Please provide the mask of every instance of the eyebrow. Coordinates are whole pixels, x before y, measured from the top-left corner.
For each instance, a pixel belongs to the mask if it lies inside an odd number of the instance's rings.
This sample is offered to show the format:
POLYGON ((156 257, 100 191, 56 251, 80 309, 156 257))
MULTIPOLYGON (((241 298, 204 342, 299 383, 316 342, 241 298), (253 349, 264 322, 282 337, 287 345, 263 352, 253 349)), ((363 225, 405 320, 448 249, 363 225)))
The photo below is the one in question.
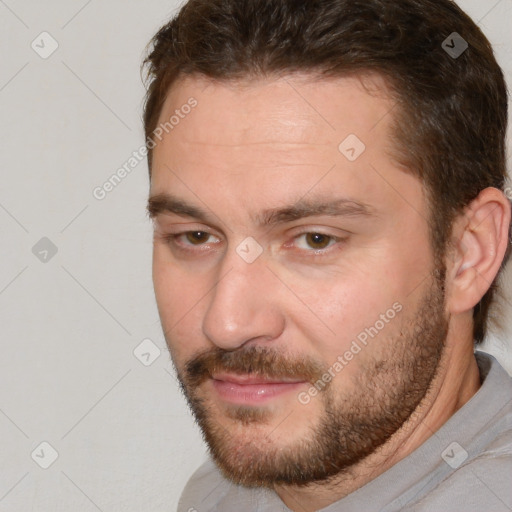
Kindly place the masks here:
MULTIPOLYGON (((375 216, 375 210, 367 204, 348 198, 322 199, 324 198, 308 199, 303 198, 288 206, 269 209, 257 215, 255 219, 260 226, 270 226, 294 221, 313 216, 323 215, 335 217, 345 216, 350 217, 366 217, 375 216)), ((190 217, 204 223, 210 223, 216 216, 202 208, 188 203, 182 199, 166 193, 162 193, 149 197, 147 211, 151 219, 163 214, 174 214, 185 217, 190 217)))
POLYGON ((322 215, 336 217, 356 217, 360 216, 367 217, 375 215, 374 210, 367 204, 347 198, 325 199, 304 199, 304 198, 289 206, 267 210, 258 216, 260 224, 269 226, 277 224, 290 222, 308 217, 322 215))
POLYGON ((152 219, 162 214, 175 214, 181 216, 195 218, 205 223, 211 221, 212 216, 204 209, 188 203, 183 200, 169 194, 163 193, 149 197, 147 207, 147 212, 150 218, 152 219))

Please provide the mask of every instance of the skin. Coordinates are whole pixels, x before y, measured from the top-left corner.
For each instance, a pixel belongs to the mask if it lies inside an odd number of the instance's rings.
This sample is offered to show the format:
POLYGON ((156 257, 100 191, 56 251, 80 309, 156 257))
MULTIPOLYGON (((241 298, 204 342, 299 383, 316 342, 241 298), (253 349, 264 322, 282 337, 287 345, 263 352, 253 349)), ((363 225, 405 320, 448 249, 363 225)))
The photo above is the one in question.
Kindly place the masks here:
MULTIPOLYGON (((212 348, 236 354, 254 347, 279 354, 286 361, 315 361, 325 370, 350 348, 351 342, 397 302, 403 308, 328 384, 331 396, 344 401, 345 411, 365 410, 359 402, 367 399, 361 391, 377 374, 378 362, 390 361, 390 375, 377 375, 383 394, 387 383, 400 382, 398 352, 407 353, 410 334, 425 298, 435 289, 432 275, 436 268, 428 230, 428 207, 421 183, 389 157, 392 101, 382 80, 373 76, 374 93, 370 94, 356 77, 321 80, 307 74, 263 79, 246 84, 218 83, 199 77, 189 77, 172 86, 159 119, 163 122, 193 96, 198 106, 157 144, 154 150, 150 197, 167 193, 209 213, 208 220, 169 212, 152 212, 155 230, 153 268, 155 292, 163 329, 177 372, 186 382, 186 364, 212 348), (315 215, 263 226, 257 219, 267 210, 290 205, 300 199, 328 200, 342 197, 366 206, 368 214, 315 215), (352 163, 337 148, 349 134, 355 134, 367 147, 352 163), (249 236, 260 244, 263 254, 249 264, 235 250, 249 236), (321 250, 304 233, 320 233, 334 238, 321 250), (197 240, 182 233, 207 232, 197 240)), ((490 188, 484 190, 455 222, 450 248, 446 257, 445 297, 439 315, 447 325, 441 341, 444 348, 437 370, 415 411, 399 429, 371 453, 329 480, 300 485, 275 484, 274 489, 291 510, 318 510, 361 487, 413 451, 429 437, 478 390, 480 383, 472 342, 472 310, 495 278, 505 253, 510 215, 509 203, 500 191, 490 188)), ((226 464, 249 464, 252 458, 294 450, 314 430, 325 411, 327 393, 320 393, 304 405, 298 399, 298 392, 307 392, 312 384, 304 382, 292 393, 285 393, 260 406, 234 408, 222 400, 207 379, 192 390, 206 405, 211 423, 230 435, 226 439, 226 464)))

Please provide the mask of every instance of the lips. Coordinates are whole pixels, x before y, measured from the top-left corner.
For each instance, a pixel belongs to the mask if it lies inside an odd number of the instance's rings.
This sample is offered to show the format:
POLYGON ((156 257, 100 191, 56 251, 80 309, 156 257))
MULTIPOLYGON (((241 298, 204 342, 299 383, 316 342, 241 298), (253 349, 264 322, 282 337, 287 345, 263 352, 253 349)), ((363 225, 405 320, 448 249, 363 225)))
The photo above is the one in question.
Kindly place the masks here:
POLYGON ((212 383, 215 390, 222 400, 233 403, 249 405, 252 404, 260 404, 289 392, 298 390, 305 382, 304 380, 283 378, 274 378, 266 377, 250 374, 219 374, 212 375, 212 383))
POLYGON ((305 382, 300 379, 278 378, 274 378, 266 377, 250 374, 242 374, 244 375, 237 374, 220 373, 212 375, 212 379, 221 381, 228 382, 240 385, 267 384, 286 384, 290 383, 305 382))

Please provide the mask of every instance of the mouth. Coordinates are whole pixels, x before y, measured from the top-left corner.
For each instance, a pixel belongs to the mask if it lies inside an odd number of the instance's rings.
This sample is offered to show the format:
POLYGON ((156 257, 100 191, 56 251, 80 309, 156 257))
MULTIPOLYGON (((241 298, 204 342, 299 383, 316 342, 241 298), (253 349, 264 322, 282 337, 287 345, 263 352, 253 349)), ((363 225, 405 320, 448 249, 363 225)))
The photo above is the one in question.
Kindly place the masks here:
POLYGON ((236 404, 243 405, 256 405, 266 402, 290 392, 296 391, 307 382, 305 380, 295 379, 266 377, 250 374, 235 374, 221 373, 212 375, 211 380, 213 387, 220 398, 225 401, 236 404))

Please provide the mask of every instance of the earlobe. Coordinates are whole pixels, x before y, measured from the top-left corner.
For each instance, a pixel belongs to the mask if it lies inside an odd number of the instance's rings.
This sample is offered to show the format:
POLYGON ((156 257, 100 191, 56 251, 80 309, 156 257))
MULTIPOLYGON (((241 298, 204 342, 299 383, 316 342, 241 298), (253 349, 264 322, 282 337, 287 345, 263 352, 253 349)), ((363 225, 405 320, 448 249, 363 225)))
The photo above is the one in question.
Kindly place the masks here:
POLYGON ((455 248, 456 255, 451 266, 451 273, 450 293, 447 299, 447 305, 451 313, 456 314, 471 310, 481 299, 489 289, 496 277, 501 267, 507 248, 511 214, 510 202, 502 192, 494 188, 486 188, 472 201, 459 221, 454 224, 455 248))

